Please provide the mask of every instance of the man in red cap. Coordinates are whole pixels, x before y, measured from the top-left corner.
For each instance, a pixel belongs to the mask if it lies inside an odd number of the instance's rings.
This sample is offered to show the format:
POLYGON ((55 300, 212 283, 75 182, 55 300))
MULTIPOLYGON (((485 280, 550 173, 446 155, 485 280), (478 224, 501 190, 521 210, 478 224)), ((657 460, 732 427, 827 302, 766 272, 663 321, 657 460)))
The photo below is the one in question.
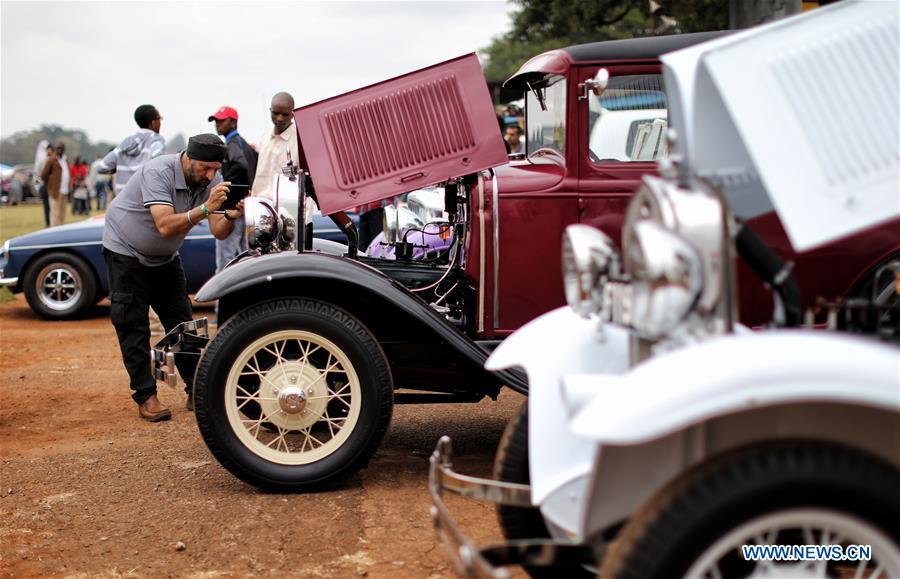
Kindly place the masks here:
MULTIPOLYGON (((236 185, 251 186, 255 177, 257 162, 257 153, 239 134, 237 129, 238 119, 238 113, 233 107, 221 106, 215 113, 209 116, 208 120, 215 123, 217 134, 224 137, 226 145, 226 156, 222 163, 221 171, 223 180, 236 185)), ((242 252, 246 246, 244 221, 242 215, 235 224, 234 228, 226 240, 216 240, 216 270, 220 272, 231 260, 242 252)))

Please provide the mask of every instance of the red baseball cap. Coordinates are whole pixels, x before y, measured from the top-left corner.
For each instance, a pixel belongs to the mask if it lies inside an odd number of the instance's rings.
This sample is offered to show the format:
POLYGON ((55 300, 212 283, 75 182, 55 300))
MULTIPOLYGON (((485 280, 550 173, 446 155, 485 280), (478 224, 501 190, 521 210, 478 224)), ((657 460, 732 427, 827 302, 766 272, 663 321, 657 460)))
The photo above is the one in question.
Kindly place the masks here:
POLYGON ((208 121, 219 120, 230 118, 237 120, 238 119, 238 115, 237 111, 233 108, 226 106, 221 106, 213 115, 209 116, 208 121))

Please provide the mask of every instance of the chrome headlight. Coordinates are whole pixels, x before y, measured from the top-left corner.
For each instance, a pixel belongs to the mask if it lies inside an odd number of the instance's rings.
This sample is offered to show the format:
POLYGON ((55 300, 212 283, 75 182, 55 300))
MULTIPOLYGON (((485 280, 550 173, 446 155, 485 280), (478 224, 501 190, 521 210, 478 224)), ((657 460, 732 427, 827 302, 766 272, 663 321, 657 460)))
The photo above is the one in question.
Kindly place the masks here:
POLYGON ((263 197, 250 197, 245 199, 244 213, 248 244, 252 246, 262 243, 264 245, 270 242, 278 232, 278 214, 272 201, 263 197))
POLYGON ((656 222, 644 220, 633 224, 624 259, 626 268, 632 275, 632 294, 631 315, 632 325, 641 337, 652 340, 659 339, 670 332, 685 319, 696 302, 703 287, 702 261, 696 250, 684 239, 656 222))
POLYGON ((567 303, 578 314, 585 317, 599 310, 602 306, 603 285, 611 272, 617 272, 619 259, 618 252, 610 239, 596 228, 585 225, 571 225, 566 228, 563 238, 562 251, 563 278, 567 303))
POLYGON ((4 260, 8 262, 9 261, 10 253, 10 241, 12 241, 8 239, 3 243, 2 248, 2 256, 4 260))

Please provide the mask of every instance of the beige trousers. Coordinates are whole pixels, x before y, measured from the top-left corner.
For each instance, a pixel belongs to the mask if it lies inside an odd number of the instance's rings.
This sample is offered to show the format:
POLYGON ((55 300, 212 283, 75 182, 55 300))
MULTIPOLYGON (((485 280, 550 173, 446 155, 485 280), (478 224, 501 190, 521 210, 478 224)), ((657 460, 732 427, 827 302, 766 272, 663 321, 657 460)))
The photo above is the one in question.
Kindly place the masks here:
POLYGON ((64 224, 69 195, 60 194, 57 199, 49 198, 50 220, 50 226, 52 227, 64 224))

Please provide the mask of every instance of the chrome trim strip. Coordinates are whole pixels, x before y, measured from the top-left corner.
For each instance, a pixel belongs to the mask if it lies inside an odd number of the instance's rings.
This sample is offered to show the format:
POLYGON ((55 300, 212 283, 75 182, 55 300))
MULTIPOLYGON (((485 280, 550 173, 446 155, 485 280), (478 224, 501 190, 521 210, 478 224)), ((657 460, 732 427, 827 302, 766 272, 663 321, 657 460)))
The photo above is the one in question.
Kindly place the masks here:
POLYGON ((483 173, 478 173, 479 209, 479 259, 479 281, 478 304, 478 320, 477 331, 481 334, 484 330, 484 296, 485 274, 485 231, 484 190, 484 182, 483 173))
POLYGON ((43 249, 60 248, 71 247, 86 246, 101 245, 103 241, 97 241, 95 242, 81 242, 62 244, 53 244, 37 245, 15 246, 10 246, 10 253, 21 250, 43 249))
MULTIPOLYGON (((102 241, 96 241, 92 242, 57 243, 52 244, 36 245, 11 246, 9 249, 10 253, 22 250, 29 250, 50 249, 76 247, 82 247, 102 245, 102 241)), ((188 235, 184 240, 215 239, 213 235, 210 234, 208 235, 188 235)))
POLYGON ((492 178, 492 190, 493 202, 492 212, 493 218, 493 234, 494 238, 493 253, 493 328, 496 329, 500 328, 499 321, 499 221, 499 208, 498 185, 495 172, 492 178))
POLYGON ((17 277, 13 277, 9 278, 4 278, 0 279, 0 286, 12 286, 17 284, 19 278, 17 277))

